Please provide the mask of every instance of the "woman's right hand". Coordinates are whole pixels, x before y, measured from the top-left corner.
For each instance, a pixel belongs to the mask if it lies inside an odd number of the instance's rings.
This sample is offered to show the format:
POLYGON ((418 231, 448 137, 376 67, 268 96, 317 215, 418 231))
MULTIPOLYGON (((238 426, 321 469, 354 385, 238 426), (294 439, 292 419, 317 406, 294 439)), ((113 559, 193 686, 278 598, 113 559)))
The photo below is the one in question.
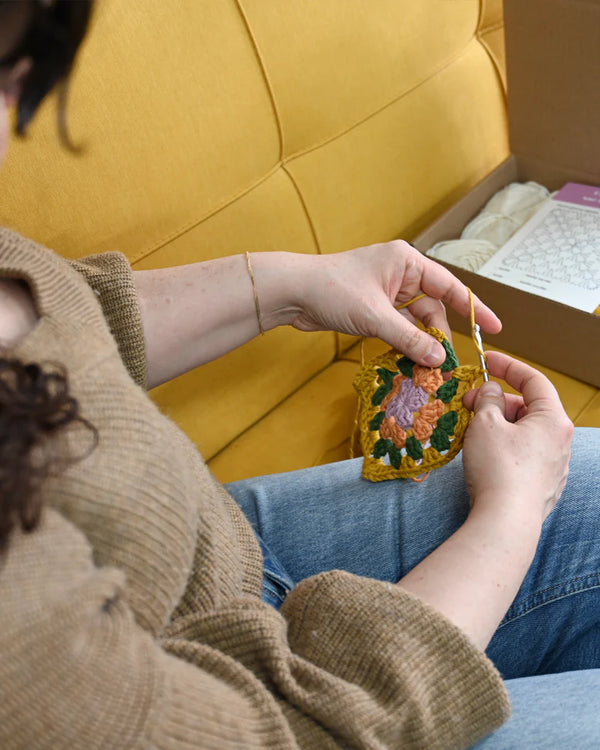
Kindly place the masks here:
POLYGON ((465 395, 464 404, 476 412, 465 436, 463 455, 465 474, 473 508, 495 510, 503 514, 510 513, 542 523, 553 509, 566 483, 573 425, 564 410, 557 393, 550 381, 537 370, 504 354, 492 351, 487 353, 489 373, 505 381, 522 395, 504 394, 498 384, 492 381, 465 395))
POLYGON ((484 383, 480 390, 467 393, 464 398, 465 405, 474 409, 475 414, 466 432, 463 456, 465 474, 473 508, 462 526, 402 578, 397 584, 435 608, 465 632, 480 649, 485 649, 514 599, 535 555, 543 521, 554 507, 566 482, 573 426, 564 411, 554 388, 547 378, 533 368, 504 354, 488 352, 488 367, 491 374, 504 380, 523 395, 504 395, 496 382, 484 383))

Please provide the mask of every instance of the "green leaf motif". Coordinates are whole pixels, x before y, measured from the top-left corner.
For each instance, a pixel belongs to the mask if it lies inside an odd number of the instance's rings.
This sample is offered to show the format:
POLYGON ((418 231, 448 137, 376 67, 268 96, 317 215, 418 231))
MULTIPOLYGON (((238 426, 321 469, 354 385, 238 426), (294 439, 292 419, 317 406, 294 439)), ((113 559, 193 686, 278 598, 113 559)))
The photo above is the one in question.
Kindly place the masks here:
POLYGON ((459 364, 458 359, 456 355, 449 342, 445 339, 441 342, 446 352, 446 358, 444 362, 440 368, 442 372, 446 372, 454 370, 459 364))
POLYGON ((369 425, 369 430, 374 431, 379 430, 383 421, 385 418, 385 411, 380 411, 374 416, 369 425))
POLYGON ((430 441, 432 446, 441 453, 448 450, 450 447, 450 442, 446 431, 437 427, 432 434, 430 441))
POLYGON ((376 391, 373 395, 371 401, 372 401, 372 405, 376 406, 380 406, 385 397, 391 390, 383 383, 376 391))
POLYGON ((408 378, 412 378, 413 372, 414 362, 406 357, 405 356, 397 360, 397 365, 400 372, 408 378))
POLYGON ((415 460, 422 459, 423 455, 423 449, 422 444, 412 435, 406 439, 406 450, 407 454, 415 460))
POLYGON ((384 384, 388 386, 390 390, 393 386, 393 379, 397 373, 391 371, 385 368, 378 368, 377 371, 378 376, 380 377, 384 384))
POLYGON ((443 384, 437 391, 436 396, 444 403, 450 403, 456 394, 458 388, 459 382, 457 378, 452 378, 443 384))
POLYGON ((454 433, 454 429, 458 420, 458 415, 456 411, 449 411, 441 416, 437 422, 436 431, 439 430, 443 432, 448 435, 452 435, 454 433))
POLYGON ((389 450, 390 463, 392 467, 398 470, 401 465, 403 457, 403 452, 393 444, 389 450))
POLYGON ((373 458, 381 458, 389 452, 390 448, 394 447, 392 440, 380 438, 380 439, 376 441, 373 451, 373 458))
POLYGON ((431 445, 440 452, 447 451, 450 447, 450 441, 449 437, 453 434, 458 419, 458 415, 456 411, 451 411, 442 415, 439 419, 431 437, 431 445))

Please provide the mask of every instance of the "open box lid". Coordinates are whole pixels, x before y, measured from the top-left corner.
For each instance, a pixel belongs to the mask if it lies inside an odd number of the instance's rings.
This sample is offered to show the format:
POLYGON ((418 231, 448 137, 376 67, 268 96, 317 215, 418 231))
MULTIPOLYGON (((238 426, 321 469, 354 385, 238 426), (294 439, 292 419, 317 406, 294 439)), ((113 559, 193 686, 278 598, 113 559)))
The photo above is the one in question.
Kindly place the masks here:
POLYGON ((504 0, 504 11, 510 144, 512 152, 518 157, 521 177, 529 179, 528 171, 534 172, 539 181, 541 171, 548 176, 545 182, 552 190, 562 186, 562 173, 569 172, 572 180, 600 184, 600 0, 504 0))

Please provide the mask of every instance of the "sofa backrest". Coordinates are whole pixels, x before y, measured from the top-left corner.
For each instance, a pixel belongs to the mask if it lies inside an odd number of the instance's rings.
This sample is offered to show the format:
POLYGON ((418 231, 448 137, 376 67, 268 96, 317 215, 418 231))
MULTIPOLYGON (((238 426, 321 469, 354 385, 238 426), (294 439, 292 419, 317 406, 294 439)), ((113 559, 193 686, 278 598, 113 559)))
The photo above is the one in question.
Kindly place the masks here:
MULTIPOLYGON (((83 149, 75 156, 61 147, 56 137, 54 100, 46 102, 24 141, 14 141, 0 179, 0 221, 69 257, 120 249, 138 269, 192 262, 245 251, 280 250, 323 254, 399 237, 410 239, 508 155, 502 52, 502 0, 190 0, 100 0, 71 82, 67 117, 73 141, 83 149)), ((155 397, 190 434, 208 459, 328 364, 348 342, 330 333, 307 336, 291 329, 275 330, 220 360, 160 388, 155 397)))

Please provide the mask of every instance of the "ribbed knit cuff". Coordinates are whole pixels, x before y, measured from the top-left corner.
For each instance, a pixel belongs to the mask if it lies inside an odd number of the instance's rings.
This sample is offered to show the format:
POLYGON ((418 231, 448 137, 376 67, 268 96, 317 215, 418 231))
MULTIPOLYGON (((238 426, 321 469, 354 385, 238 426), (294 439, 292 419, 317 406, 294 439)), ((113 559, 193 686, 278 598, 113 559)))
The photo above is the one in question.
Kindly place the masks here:
POLYGON ((132 378, 145 389, 147 384, 147 377, 145 347, 141 316, 131 268, 127 259, 123 254, 116 252, 109 252, 86 257, 76 261, 69 261, 70 265, 83 276, 88 284, 95 292, 102 307, 104 315, 118 346, 120 354, 132 378))
POLYGON ((222 750, 291 750, 298 747, 272 696, 250 675, 219 654, 193 644, 181 644, 187 653, 176 659, 165 653, 160 658, 164 683, 160 716, 148 741, 151 747, 163 750, 190 750, 194 748, 212 748, 222 750), (207 671, 187 663, 182 659, 193 661, 195 652, 201 654, 202 665, 207 671))

